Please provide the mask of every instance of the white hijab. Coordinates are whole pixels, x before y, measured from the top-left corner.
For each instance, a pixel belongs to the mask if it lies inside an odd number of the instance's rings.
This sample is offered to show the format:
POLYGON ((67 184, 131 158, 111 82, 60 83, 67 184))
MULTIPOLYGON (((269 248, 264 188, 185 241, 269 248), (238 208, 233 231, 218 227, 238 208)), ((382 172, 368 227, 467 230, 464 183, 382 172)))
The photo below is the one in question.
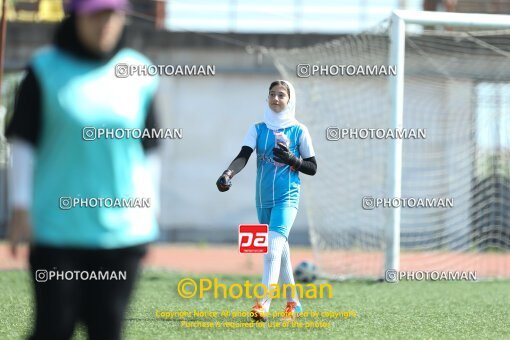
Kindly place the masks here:
POLYGON ((272 130, 276 130, 286 128, 290 126, 297 125, 299 122, 295 119, 296 93, 294 88, 292 84, 288 81, 284 80, 280 80, 287 84, 290 90, 290 95, 289 101, 286 108, 282 111, 278 113, 273 111, 270 107, 268 102, 265 109, 264 114, 264 122, 268 128, 272 130))

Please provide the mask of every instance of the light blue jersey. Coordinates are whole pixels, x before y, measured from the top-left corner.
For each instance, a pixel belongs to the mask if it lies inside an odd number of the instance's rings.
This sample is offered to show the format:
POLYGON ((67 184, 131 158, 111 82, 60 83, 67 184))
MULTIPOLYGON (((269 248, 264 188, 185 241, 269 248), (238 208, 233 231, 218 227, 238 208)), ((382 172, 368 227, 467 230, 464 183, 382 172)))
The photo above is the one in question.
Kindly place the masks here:
POLYGON ((285 140, 289 148, 296 156, 304 159, 314 156, 314 151, 312 145, 310 136, 307 129, 304 125, 299 124, 275 131, 268 128, 265 123, 257 123, 252 126, 248 132, 243 144, 250 147, 256 151, 257 157, 256 198, 256 208, 289 207, 298 208, 299 203, 300 183, 299 172, 294 170, 288 165, 276 163, 273 159, 273 150, 276 146, 277 141, 285 140))
POLYGON ((83 127, 110 128, 143 128, 148 108, 157 87, 157 79, 153 77, 139 77, 117 78, 114 74, 117 64, 150 65, 150 61, 134 50, 124 49, 106 63, 78 59, 59 49, 49 48, 36 53, 31 64, 41 85, 43 112, 43 121, 39 145, 36 154, 36 165, 34 177, 34 202, 32 214, 34 223, 34 243, 45 245, 90 248, 121 248, 154 241, 159 234, 153 208, 78 208, 63 210, 59 208, 59 201, 62 197, 85 198, 150 198, 151 183, 140 139, 128 139, 84 141, 82 137, 83 127))

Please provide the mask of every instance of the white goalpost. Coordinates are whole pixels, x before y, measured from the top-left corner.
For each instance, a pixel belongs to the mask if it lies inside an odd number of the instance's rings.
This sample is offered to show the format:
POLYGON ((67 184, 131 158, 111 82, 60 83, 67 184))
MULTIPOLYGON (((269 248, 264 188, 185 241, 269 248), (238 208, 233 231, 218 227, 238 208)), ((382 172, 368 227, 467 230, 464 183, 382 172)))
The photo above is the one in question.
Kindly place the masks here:
POLYGON ((297 105, 297 118, 309 127, 317 154, 318 174, 314 177, 301 176, 303 184, 303 200, 306 206, 310 228, 310 236, 316 263, 326 276, 341 278, 382 278, 386 270, 455 271, 476 271, 479 277, 510 277, 510 67, 510 16, 502 15, 400 11, 394 11, 391 18, 372 30, 358 34, 341 36, 332 41, 302 48, 268 50, 280 74, 294 83, 300 99, 297 105), (328 135, 330 127, 339 130, 382 129, 421 129, 426 131, 426 138, 365 138, 360 135, 332 138, 328 135), (411 207, 402 205, 364 209, 362 200, 368 196, 373 198, 424 199, 449 198, 454 204, 450 207, 411 207), (396 66, 396 74, 339 74, 338 70, 351 65, 355 68, 361 66, 396 66), (417 25, 422 30, 410 30, 411 25, 417 25), (439 25, 448 29, 435 29, 439 25))
MULTIPOLYGON (((404 84, 405 68, 406 24, 431 25, 440 25, 495 29, 510 28, 510 16, 506 15, 480 14, 433 12, 423 12, 404 10, 395 10, 391 18, 390 40, 391 47, 389 61, 389 65, 396 65, 398 71, 396 76, 390 78, 391 103, 391 123, 390 128, 403 129, 404 105, 404 84)), ((387 226, 387 247, 385 261, 385 270, 400 270, 400 206, 389 210, 389 216, 387 226)), ((388 193, 390 197, 401 197, 402 165, 402 139, 393 139, 391 145, 390 159, 388 172, 390 177, 388 193)))

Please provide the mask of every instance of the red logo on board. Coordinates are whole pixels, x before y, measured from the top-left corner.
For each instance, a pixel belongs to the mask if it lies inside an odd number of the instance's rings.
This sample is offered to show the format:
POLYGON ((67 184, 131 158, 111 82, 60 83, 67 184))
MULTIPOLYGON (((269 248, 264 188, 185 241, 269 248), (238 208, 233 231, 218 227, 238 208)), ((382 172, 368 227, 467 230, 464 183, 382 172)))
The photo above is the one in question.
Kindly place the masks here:
POLYGON ((239 227, 239 249, 240 253, 259 253, 264 254, 268 252, 268 224, 240 224, 239 227))

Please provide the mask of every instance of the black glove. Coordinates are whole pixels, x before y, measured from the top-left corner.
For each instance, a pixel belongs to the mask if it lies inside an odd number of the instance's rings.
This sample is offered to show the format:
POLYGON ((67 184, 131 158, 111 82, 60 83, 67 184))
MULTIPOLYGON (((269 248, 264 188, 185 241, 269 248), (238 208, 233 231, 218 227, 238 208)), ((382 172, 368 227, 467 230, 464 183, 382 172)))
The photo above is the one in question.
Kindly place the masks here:
POLYGON ((231 186, 232 185, 231 180, 233 176, 233 171, 231 170, 225 170, 221 176, 219 178, 216 183, 217 187, 220 192, 224 192, 229 190, 231 186))
POLYGON ((294 155, 288 148, 284 143, 277 143, 277 144, 279 148, 273 148, 273 153, 274 155, 273 160, 279 163, 290 165, 294 170, 298 170, 302 164, 302 160, 294 155))

